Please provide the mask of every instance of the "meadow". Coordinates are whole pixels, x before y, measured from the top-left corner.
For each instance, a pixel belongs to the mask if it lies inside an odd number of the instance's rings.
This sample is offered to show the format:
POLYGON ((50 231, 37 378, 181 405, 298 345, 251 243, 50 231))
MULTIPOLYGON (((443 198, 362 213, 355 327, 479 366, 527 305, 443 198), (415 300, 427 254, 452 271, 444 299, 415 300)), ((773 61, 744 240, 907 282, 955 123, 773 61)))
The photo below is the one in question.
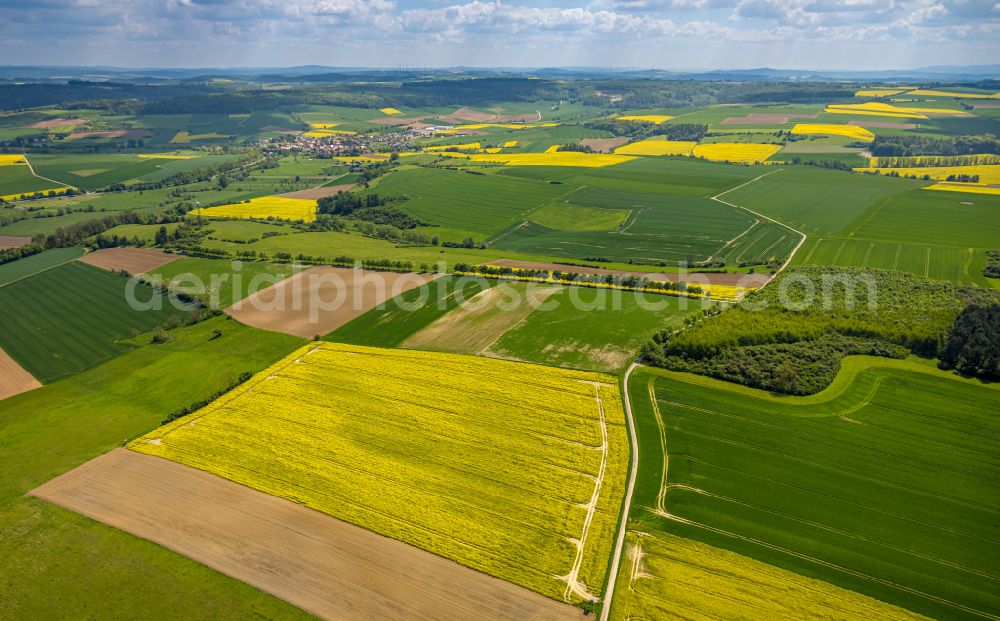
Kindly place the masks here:
POLYGON ((418 288, 403 293, 389 301, 381 308, 376 307, 325 336, 324 340, 349 344, 386 347, 397 347, 410 337, 452 311, 463 301, 471 299, 486 289, 496 284, 496 280, 445 275, 428 283, 426 294, 418 288))
POLYGON ((564 287, 545 299, 549 308, 536 310, 504 333, 490 346, 491 355, 541 364, 606 372, 619 372, 636 358, 648 334, 673 327, 680 327, 684 318, 700 309, 700 303, 687 298, 649 295, 643 296, 617 290, 564 287))
POLYGON ((81 371, 122 353, 131 347, 119 341, 129 336, 132 330, 144 332, 163 322, 172 315, 184 316, 186 311, 174 309, 163 295, 143 287, 136 288, 135 298, 146 304, 159 296, 163 309, 144 311, 132 309, 126 301, 127 278, 74 261, 3 286, 0 298, 0 314, 6 318, 4 329, 0 334, 0 346, 26 370, 41 382, 46 383, 81 371))
POLYGON ((283 264, 254 261, 225 260, 191 257, 185 257, 169 263, 144 274, 144 278, 154 282, 158 280, 173 291, 184 292, 201 298, 209 308, 224 309, 253 293, 281 281, 293 273, 296 269, 290 264, 283 264))
POLYGON ((208 614, 217 619, 245 619, 248 613, 274 619, 314 618, 284 602, 160 546, 26 495, 34 487, 155 428, 167 414, 224 388, 228 381, 241 373, 266 367, 303 341, 294 337, 256 330, 219 317, 192 326, 175 329, 168 344, 150 345, 147 337, 131 340, 129 350, 120 356, 81 373, 0 402, 0 434, 5 440, 0 457, 0 544, 0 580, 5 586, 5 614, 23 618, 66 618, 85 614, 125 618, 141 609, 154 617, 196 617, 208 614), (120 596, 95 598, 95 594, 110 593, 112 583, 120 596), (213 339, 216 328, 224 334, 213 339))
MULTIPOLYGON (((919 360, 890 361, 859 357, 848 359, 834 384, 822 393, 806 397, 774 397, 767 393, 687 374, 645 369, 632 375, 629 385, 641 450, 640 476, 633 499, 632 530, 687 538, 934 617, 960 619, 990 617, 1000 611, 1000 600, 992 586, 998 577, 996 459, 989 449, 990 438, 1000 430, 992 413, 1000 404, 997 387, 955 377, 919 360)), ((710 597, 752 598, 742 582, 710 597)))
POLYGON ((612 377, 480 358, 317 342, 304 346, 212 404, 130 443, 130 448, 205 470, 425 549, 557 599, 576 601, 601 593, 623 491, 628 448, 617 387, 612 377))

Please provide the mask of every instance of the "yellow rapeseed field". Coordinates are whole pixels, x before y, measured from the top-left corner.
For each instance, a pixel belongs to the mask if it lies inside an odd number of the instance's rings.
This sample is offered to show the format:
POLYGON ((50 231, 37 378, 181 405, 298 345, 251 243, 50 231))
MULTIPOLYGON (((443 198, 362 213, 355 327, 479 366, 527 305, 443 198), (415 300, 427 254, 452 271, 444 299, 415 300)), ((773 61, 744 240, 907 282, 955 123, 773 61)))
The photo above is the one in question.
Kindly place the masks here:
POLYGON ((502 144, 502 148, 507 148, 516 147, 519 141, 515 140, 510 140, 512 141, 507 141, 502 144))
POLYGON ((928 119, 928 115, 949 116, 971 116, 966 111, 941 108, 907 107, 878 102, 868 102, 859 104, 829 104, 823 112, 839 114, 872 115, 905 118, 928 119))
POLYGON ((752 143, 710 143, 708 144, 700 144, 694 147, 692 154, 697 157, 702 157, 710 160, 743 163, 763 162, 776 153, 781 149, 781 145, 752 143))
POLYGON ((642 121, 656 124, 660 124, 674 118, 673 116, 663 115, 624 115, 616 118, 620 120, 635 121, 642 121))
POLYGON ((862 127, 849 125, 833 124, 809 124, 801 123, 794 126, 791 131, 792 134, 801 135, 839 135, 863 141, 871 141, 875 139, 875 134, 869 130, 862 127))
POLYGON ((1000 187, 994 187, 977 184, 963 183, 940 182, 923 189, 929 190, 950 191, 994 195, 1000 196, 1000 187))
POLYGON ((629 455, 624 416, 616 379, 608 375, 470 356, 317 342, 307 344, 206 407, 166 425, 129 444, 130 449, 179 462, 292 501, 549 596, 578 602, 601 595, 624 491, 629 455))
POLYGON ((1000 98, 1000 93, 989 94, 979 93, 968 93, 949 91, 945 91, 929 89, 918 89, 907 92, 908 95, 915 95, 935 97, 948 97, 968 99, 981 99, 1000 98))
POLYGON ((949 176, 958 175, 979 176, 978 185, 993 185, 1000 184, 1000 164, 992 165, 956 166, 893 167, 875 167, 855 168, 855 172, 860 172, 885 174, 896 173, 900 176, 922 178, 926 176, 935 181, 947 181, 949 176))
POLYGON ((518 153, 476 154, 470 155, 454 153, 438 153, 442 155, 465 157, 475 162, 491 162, 500 163, 511 166, 559 166, 592 168, 616 165, 635 159, 636 157, 612 154, 595 154, 576 152, 556 152, 552 153, 518 153))
POLYGON ((424 150, 432 152, 439 151, 444 151, 449 149, 470 150, 477 150, 481 148, 481 144, 477 141, 472 143, 437 145, 424 147, 424 150))
POLYGON ((502 149, 501 147, 487 147, 489 148, 484 148, 480 150, 484 153, 490 153, 492 154, 499 153, 503 150, 502 149))
POLYGON ((313 130, 329 129, 336 127, 339 123, 309 123, 309 128, 313 130))
POLYGON ((387 115, 393 115, 402 114, 401 110, 391 107, 387 107, 379 109, 380 112, 387 115))
POLYGON ((67 190, 72 188, 68 186, 60 186, 62 187, 48 188, 44 189, 5 195, 0 196, 0 199, 9 202, 19 200, 23 196, 32 196, 38 193, 47 194, 50 192, 55 192, 59 194, 63 193, 67 190))
POLYGON ((24 156, 20 154, 0 154, 0 166, 14 165, 19 164, 25 164, 26 160, 24 156))
POLYGON ((621 146, 615 149, 614 153, 622 155, 653 156, 678 155, 690 155, 697 142, 661 140, 653 138, 639 141, 621 146))
POLYGON ((317 201, 309 199, 302 199, 272 196, 252 198, 250 202, 196 209, 190 212, 193 215, 199 215, 207 217, 222 217, 254 219, 266 219, 270 218, 286 220, 292 220, 315 221, 316 215, 317 201))
POLYGON ((544 152, 545 153, 558 153, 562 145, 555 144, 557 145, 552 145, 547 148, 544 152))
POLYGON ((626 554, 622 561, 611 614, 613 621, 696 618, 701 619, 884 619, 918 621, 926 618, 893 605, 726 550, 663 532, 631 532, 627 536, 626 554), (695 617, 691 617, 691 610, 700 613, 695 617))
POLYGON ((331 129, 327 128, 328 129, 313 129, 304 133, 304 135, 308 137, 319 138, 342 135, 352 135, 356 134, 356 131, 331 129))

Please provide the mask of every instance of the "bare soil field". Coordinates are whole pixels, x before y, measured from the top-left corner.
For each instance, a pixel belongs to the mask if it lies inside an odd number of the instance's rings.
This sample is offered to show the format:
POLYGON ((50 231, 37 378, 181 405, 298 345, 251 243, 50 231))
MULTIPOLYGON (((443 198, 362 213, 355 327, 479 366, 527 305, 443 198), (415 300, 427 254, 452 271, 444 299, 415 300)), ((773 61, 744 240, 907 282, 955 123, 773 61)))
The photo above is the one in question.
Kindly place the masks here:
POLYGON ((899 129, 903 130, 916 129, 917 125, 913 123, 875 122, 871 121, 865 121, 851 120, 846 124, 853 126, 868 127, 892 129, 899 129))
POLYGON ((277 196, 288 198, 310 199, 315 200, 334 195, 340 192, 350 190, 356 184, 343 184, 341 185, 320 187, 279 194, 277 196))
POLYGON ((141 248, 122 247, 103 249, 88 253, 79 259, 82 262, 111 271, 119 271, 124 270, 133 275, 139 275, 183 257, 181 254, 170 254, 149 248, 141 248))
POLYGON ((0 400, 40 387, 42 384, 26 371, 15 361, 0 348, 0 400))
POLYGON ((771 276, 766 274, 716 273, 690 271, 684 274, 678 273, 653 273, 615 270, 600 268, 574 266, 555 263, 535 262, 504 259, 490 262, 489 265, 528 269, 560 270, 564 272, 592 274, 611 274, 623 276, 645 277, 650 280, 667 282, 688 281, 686 282, 749 287, 759 287, 770 280, 771 276))
POLYGON ((612 138, 607 138, 585 139, 581 140, 579 144, 591 147, 594 151, 604 153, 610 153, 612 150, 629 142, 629 138, 625 137, 616 137, 612 138))
POLYGON ((117 448, 33 490, 31 495, 156 543, 327 619, 460 620, 466 619, 529 620, 579 619, 580 610, 503 581, 480 573, 427 552, 298 505, 237 484, 205 472, 156 457, 117 448))
POLYGON ((30 243, 32 238, 24 236, 4 236, 0 235, 0 250, 4 250, 14 248, 18 248, 26 245, 30 243))
POLYGON ((783 124, 788 123, 790 119, 814 119, 818 117, 818 114, 774 114, 752 113, 744 117, 730 117, 722 121, 722 125, 741 125, 762 124, 766 125, 775 124, 783 124))
POLYGON ((404 292, 422 285, 440 275, 432 274, 382 272, 348 268, 314 267, 294 275, 276 284, 256 292, 226 309, 225 312, 242 323, 259 328, 307 338, 328 333, 367 311, 404 292))
POLYGON ((146 130, 114 130, 111 131, 74 132, 65 137, 66 140, 73 140, 87 138, 117 138, 121 137, 136 138, 144 138, 154 136, 153 132, 146 130))
POLYGON ((1000 108, 1000 102, 984 102, 980 103, 972 103, 973 108, 991 109, 1000 108))
POLYGON ((52 119, 38 122, 27 126, 29 128, 50 128, 68 126, 85 124, 84 123, 88 122, 84 119, 74 118, 69 119, 61 118, 52 119))

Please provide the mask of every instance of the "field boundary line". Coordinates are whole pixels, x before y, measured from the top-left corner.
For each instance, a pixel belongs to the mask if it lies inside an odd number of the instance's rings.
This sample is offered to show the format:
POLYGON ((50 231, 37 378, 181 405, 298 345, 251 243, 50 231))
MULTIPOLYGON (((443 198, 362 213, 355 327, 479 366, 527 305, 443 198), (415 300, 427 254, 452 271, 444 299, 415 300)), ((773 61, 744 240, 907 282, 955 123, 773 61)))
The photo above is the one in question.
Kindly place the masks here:
POLYGON ((753 183, 764 177, 782 172, 784 168, 765 173, 748 181, 713 196, 709 199, 716 201, 734 208, 743 210, 756 216, 767 220, 791 231, 801 236, 800 240, 789 255, 788 259, 779 268, 771 279, 760 288, 764 287, 776 277, 791 263, 795 255, 805 242, 808 236, 803 232, 775 219, 750 209, 727 201, 720 198, 724 195, 753 183))
POLYGON ((858 571, 787 548, 752 537, 741 535, 676 515, 670 513, 658 516, 664 519, 706 530, 728 537, 754 544, 785 554, 837 570, 863 579, 870 580, 891 588, 895 588, 924 598, 986 618, 1000 621, 1000 616, 972 608, 963 604, 910 587, 858 571))
POLYGON ((37 178, 43 179, 57 184, 62 186, 75 187, 68 183, 59 181, 46 177, 40 175, 36 173, 31 163, 26 154, 22 152, 22 154, 31 174, 37 178))
MULTIPOLYGON (((21 281, 54 269, 80 259, 82 257, 75 257, 63 262, 32 273, 21 277, 9 282, 0 284, 0 288, 2 288, 21 281)), ((85 256, 86 252, 85 253, 80 256, 85 256)))
POLYGON ((611 565, 608 578, 608 582, 600 617, 600 621, 608 621, 619 570, 634 490, 638 466, 638 446, 634 420, 629 397, 628 386, 629 378, 633 371, 640 366, 637 362, 633 362, 625 373, 623 380, 623 403, 629 431, 631 459, 629 477, 624 499, 611 565))

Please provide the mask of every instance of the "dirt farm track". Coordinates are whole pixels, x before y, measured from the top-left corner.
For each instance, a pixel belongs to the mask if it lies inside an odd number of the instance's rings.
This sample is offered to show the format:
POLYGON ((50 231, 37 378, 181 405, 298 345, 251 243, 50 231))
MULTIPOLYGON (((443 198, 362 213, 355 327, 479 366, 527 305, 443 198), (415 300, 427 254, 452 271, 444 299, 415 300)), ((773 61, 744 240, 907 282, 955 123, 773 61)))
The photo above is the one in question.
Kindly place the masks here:
POLYGON ((304 507, 170 461, 122 449, 116 449, 34 489, 30 494, 159 544, 327 619, 346 620, 360 619, 449 621, 488 619, 506 621, 581 619, 580 610, 389 538, 371 532, 304 507))

